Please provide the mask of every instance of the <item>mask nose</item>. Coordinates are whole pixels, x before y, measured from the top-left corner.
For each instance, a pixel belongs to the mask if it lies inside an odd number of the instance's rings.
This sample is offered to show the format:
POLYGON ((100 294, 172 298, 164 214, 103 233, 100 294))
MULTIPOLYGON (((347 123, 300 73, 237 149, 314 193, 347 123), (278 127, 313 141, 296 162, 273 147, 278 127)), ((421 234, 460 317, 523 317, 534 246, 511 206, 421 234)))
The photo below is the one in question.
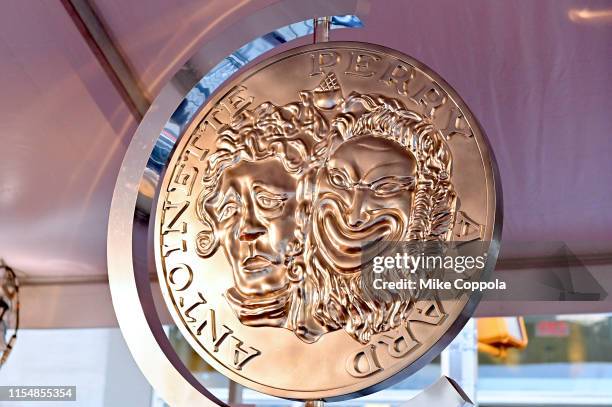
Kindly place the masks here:
POLYGON ((367 212, 365 192, 362 188, 356 187, 354 191, 352 202, 350 208, 349 207, 348 220, 349 226, 354 227, 358 227, 367 222, 369 216, 367 212))
POLYGON ((253 241, 257 239, 266 233, 266 228, 262 225, 254 212, 252 207, 246 210, 245 216, 242 220, 242 224, 239 231, 239 240, 247 242, 253 241))

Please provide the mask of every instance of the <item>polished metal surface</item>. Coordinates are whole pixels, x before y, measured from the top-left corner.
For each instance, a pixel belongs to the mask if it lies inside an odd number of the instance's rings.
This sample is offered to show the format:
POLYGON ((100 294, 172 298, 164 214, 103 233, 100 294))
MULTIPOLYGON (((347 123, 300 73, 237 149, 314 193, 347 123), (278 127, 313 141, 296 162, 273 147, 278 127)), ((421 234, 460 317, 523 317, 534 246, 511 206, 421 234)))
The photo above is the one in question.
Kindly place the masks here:
POLYGON ((501 218, 500 188, 494 161, 483 132, 456 92, 429 68, 405 55, 383 47, 365 43, 329 42, 292 49, 251 67, 223 86, 186 128, 172 154, 159 188, 153 238, 158 272, 167 305, 182 333, 197 352, 218 370, 239 383, 272 395, 297 399, 341 399, 376 391, 413 373, 439 353, 473 312, 478 295, 441 299, 436 294, 415 296, 390 295, 381 301, 362 288, 362 267, 390 243, 402 241, 490 241, 486 270, 491 271, 497 257, 501 218), (363 246, 367 242, 386 242, 363 246))
POLYGON ((201 78, 211 71, 222 59, 253 39, 263 35, 289 22, 311 20, 313 16, 340 15, 363 12, 367 2, 347 0, 334 2, 318 1, 307 2, 284 0, 257 12, 243 16, 238 29, 228 26, 228 34, 211 43, 204 44, 162 90, 145 116, 128 149, 117 181, 109 220, 108 257, 109 281, 118 321, 128 345, 137 363, 151 384, 166 401, 173 406, 207 405, 212 403, 223 404, 203 388, 180 361, 165 335, 157 314, 148 279, 146 245, 146 228, 137 205, 137 200, 150 199, 147 189, 156 176, 143 176, 143 171, 152 158, 155 145, 168 119, 201 78))

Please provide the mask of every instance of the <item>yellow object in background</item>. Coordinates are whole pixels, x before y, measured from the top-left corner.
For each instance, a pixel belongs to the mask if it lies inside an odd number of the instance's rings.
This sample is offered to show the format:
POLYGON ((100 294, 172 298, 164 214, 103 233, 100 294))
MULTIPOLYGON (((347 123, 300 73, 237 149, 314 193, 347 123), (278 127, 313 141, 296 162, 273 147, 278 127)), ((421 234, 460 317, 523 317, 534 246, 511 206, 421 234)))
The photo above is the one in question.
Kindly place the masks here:
POLYGON ((478 343, 478 350, 489 354, 496 357, 504 358, 507 353, 507 349, 512 348, 524 349, 528 343, 528 339, 525 325, 523 317, 496 317, 492 318, 479 318, 477 321, 478 343))

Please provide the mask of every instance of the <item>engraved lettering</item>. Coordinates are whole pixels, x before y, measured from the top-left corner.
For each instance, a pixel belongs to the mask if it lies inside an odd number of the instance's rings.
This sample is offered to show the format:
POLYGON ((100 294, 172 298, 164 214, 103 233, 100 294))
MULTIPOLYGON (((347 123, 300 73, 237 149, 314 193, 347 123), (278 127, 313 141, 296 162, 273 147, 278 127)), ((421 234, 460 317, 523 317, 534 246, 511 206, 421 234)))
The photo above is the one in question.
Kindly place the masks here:
POLYGON ((205 305, 207 302, 203 296, 202 293, 198 292, 198 297, 199 295, 200 300, 196 302, 187 309, 184 313, 185 318, 188 323, 194 323, 198 320, 195 318, 190 315, 195 309, 201 305, 205 305))
POLYGON ((188 265, 184 264, 179 264, 170 270, 168 274, 168 279, 170 283, 174 286, 176 291, 183 291, 187 289, 191 284, 193 280, 193 273, 191 269, 188 265))
POLYGON ((443 311, 440 303, 436 299, 421 299, 417 301, 411 313, 408 317, 408 321, 412 321, 421 322, 432 325, 437 325, 445 319, 446 315, 443 311))
MULTIPOLYGON (((206 327, 208 327, 211 341, 213 345, 213 351, 218 353, 222 344, 229 338, 230 358, 235 369, 240 370, 244 365, 255 357, 261 354, 261 352, 250 346, 246 348, 241 346, 245 343, 233 335, 234 331, 227 326, 222 324, 218 333, 217 326, 217 321, 215 311, 211 309, 208 314, 208 318, 204 319, 196 331, 196 335, 200 336, 206 327)), ((195 322, 195 318, 194 320, 188 322, 195 322)), ((201 304, 199 302, 196 306, 201 304)))
POLYGON ((186 147, 184 157, 185 161, 189 159, 189 156, 194 156, 198 161, 202 161, 208 156, 209 150, 203 147, 198 145, 199 141, 204 139, 204 136, 206 128, 206 123, 202 123, 198 128, 195 134, 186 147))
POLYGON ((213 342, 214 350, 216 352, 218 351, 220 346, 230 334, 234 333, 233 332, 230 328, 225 325, 222 325, 221 328, 223 332, 219 335, 218 339, 216 336, 212 338, 213 342))
POLYGON ((217 335, 216 334, 216 326, 215 311, 212 309, 208 309, 209 318, 204 318, 203 322, 200 324, 196 330, 196 335, 200 336, 201 335, 203 330, 208 326, 210 331, 210 336, 213 340, 214 341, 217 335))
POLYGON ((242 348, 243 342, 233 335, 231 338, 232 347, 234 350, 233 365, 236 370, 241 370, 245 364, 257 356, 261 354, 261 352, 255 348, 250 346, 246 348, 242 348))
POLYGON ((435 82, 429 82, 423 86, 415 93, 410 96, 416 103, 423 104, 425 107, 425 114, 430 117, 432 117, 436 108, 440 106, 445 102, 446 98, 443 92, 435 82))
POLYGON ((220 104, 227 110, 230 115, 230 120, 232 119, 246 109, 254 101, 254 96, 246 97, 241 94, 247 90, 247 88, 243 86, 238 86, 227 95, 220 104))
POLYGON ((186 241, 182 237, 182 233, 177 231, 171 231, 161 236, 162 242, 162 256, 167 257, 172 253, 178 251, 185 252, 187 249, 186 245, 186 241))
POLYGON ((347 69, 344 73, 348 75, 353 75, 363 77, 370 77, 374 75, 377 71, 372 70, 370 66, 370 62, 377 62, 381 60, 379 56, 372 54, 367 53, 363 53, 351 52, 351 58, 347 69))
POLYGON ((177 203, 171 203, 168 201, 164 201, 164 209, 162 223, 162 233, 165 234, 169 232, 175 232, 186 233, 187 229, 187 223, 182 221, 177 223, 178 220, 183 214, 189 205, 188 201, 177 203))
POLYGON ((449 119, 446 128, 441 130, 442 135, 447 139, 450 139, 451 136, 458 133, 469 138, 474 136, 471 131, 459 109, 452 107, 450 111, 449 119))
POLYGON ((330 68, 334 66, 340 62, 340 56, 337 52, 333 51, 321 51, 316 53, 311 54, 312 66, 312 70, 310 76, 320 75, 326 72, 330 68))
POLYGON ((384 349, 388 355, 394 358, 403 358, 421 344, 416 340, 405 326, 401 325, 397 331, 382 335, 375 340, 376 344, 371 344, 363 348, 352 354, 347 358, 346 367, 347 372, 354 377, 362 378, 370 376, 384 369, 378 359, 377 352, 380 349, 384 349), (378 344, 384 345, 382 347, 376 346, 378 344))
POLYGON ((352 377, 362 378, 370 376, 378 372, 383 370, 377 358, 375 350, 376 349, 375 345, 368 345, 349 356, 346 362, 346 370, 352 377))
POLYGON ((405 326, 401 325, 399 329, 399 337, 394 337, 386 334, 381 336, 378 340, 378 343, 387 345, 387 351, 389 355, 395 358, 402 358, 408 354, 419 345, 419 342, 414 339, 411 334, 405 326))
POLYGON ((481 239, 484 227, 468 217, 466 213, 460 210, 456 215, 455 226, 452 233, 454 237, 454 240, 465 242, 481 239))
POLYGON ((173 175, 172 182, 169 186, 168 192, 183 192, 187 196, 191 196, 192 189, 198 174, 198 169, 192 166, 188 166, 183 163, 176 166, 174 177, 173 175))
POLYGON ((401 95, 407 95, 407 91, 406 91, 408 83, 413 79, 414 75, 414 68, 408 65, 400 63, 391 63, 385 73, 381 76, 380 80, 390 86, 395 85, 397 93, 401 95))
POLYGON ((217 115, 221 113, 221 110, 217 108, 211 111, 204 121, 203 124, 207 124, 209 125, 218 133, 224 129, 227 125, 223 122, 217 118, 217 115))

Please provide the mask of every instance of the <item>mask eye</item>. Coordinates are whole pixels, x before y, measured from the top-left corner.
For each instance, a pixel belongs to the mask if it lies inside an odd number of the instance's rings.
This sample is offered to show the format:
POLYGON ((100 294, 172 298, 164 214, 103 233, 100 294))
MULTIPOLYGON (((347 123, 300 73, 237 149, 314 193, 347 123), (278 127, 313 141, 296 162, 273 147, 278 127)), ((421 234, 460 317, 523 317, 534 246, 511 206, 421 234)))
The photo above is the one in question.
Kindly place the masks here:
POLYGON ((283 205, 286 199, 284 196, 280 195, 273 194, 265 192, 261 192, 256 195, 256 200, 259 207, 265 210, 274 210, 282 208, 283 205))
POLYGON ((372 184, 371 188, 377 195, 382 196, 388 196, 393 195, 403 190, 409 190, 413 189, 414 185, 414 178, 410 177, 395 178, 389 177, 388 178, 380 180, 372 184))
POLYGON ((220 221, 224 221, 235 215, 238 211, 238 209, 239 209, 237 204, 233 202, 227 202, 223 207, 220 212, 218 216, 218 220, 220 221))
POLYGON ((331 168, 333 169, 329 169, 328 176, 330 183, 334 186, 340 189, 348 189, 351 187, 351 183, 346 175, 341 171, 331 168))
POLYGON ((376 185, 374 188, 374 192, 377 194, 381 195, 385 195, 392 194, 398 192, 401 188, 400 184, 393 182, 386 182, 376 185))

